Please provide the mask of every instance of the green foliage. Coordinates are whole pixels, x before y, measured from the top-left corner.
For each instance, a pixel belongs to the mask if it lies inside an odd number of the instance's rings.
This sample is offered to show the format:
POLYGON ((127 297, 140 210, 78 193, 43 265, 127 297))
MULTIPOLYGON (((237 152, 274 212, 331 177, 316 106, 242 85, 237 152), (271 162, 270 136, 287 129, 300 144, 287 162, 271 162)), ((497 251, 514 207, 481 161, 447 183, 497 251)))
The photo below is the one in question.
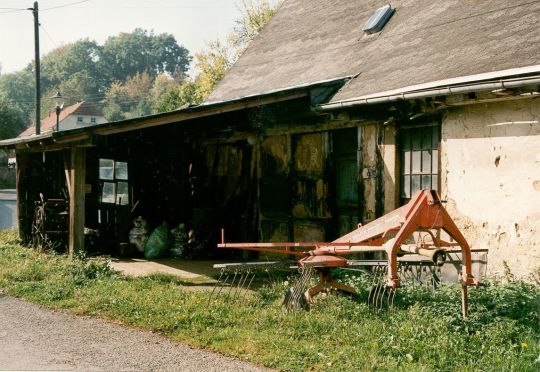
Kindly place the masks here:
POLYGON ((120 120, 147 115, 151 114, 152 104, 149 94, 154 84, 148 73, 143 72, 128 78, 125 83, 116 82, 111 85, 106 94, 104 113, 109 120, 120 120))
MULTIPOLYGON (((102 46, 93 41, 85 38, 56 48, 43 57, 41 61, 41 118, 46 117, 52 108, 51 96, 59 89, 65 98, 65 105, 70 105, 83 100, 96 104, 106 99, 106 110, 110 119, 118 120, 131 117, 150 114, 157 97, 151 96, 155 78, 161 74, 177 79, 175 86, 184 78, 191 60, 187 49, 179 45, 170 33, 157 34, 140 29, 136 29, 132 32, 109 37, 102 46), (114 92, 119 87, 123 88, 121 93, 114 92), (125 96, 123 101, 116 97, 125 96)), ((26 68, 19 72, 0 76, 0 95, 8 98, 10 103, 24 114, 26 128, 33 119, 34 101, 34 80, 33 65, 29 64, 26 68)), ((8 123, 11 131, 18 135, 14 124, 8 123)))
POLYGON ((199 91, 198 86, 195 82, 187 81, 180 85, 171 87, 167 89, 160 95, 155 95, 156 99, 154 103, 154 112, 164 112, 176 110, 185 105, 198 104, 202 102, 202 98, 199 91))
POLYGON ((281 0, 273 5, 268 0, 260 0, 252 1, 242 1, 241 18, 237 20, 235 30, 226 37, 224 41, 218 39, 208 43, 206 49, 195 54, 195 68, 198 74, 192 80, 170 90, 155 104, 156 111, 170 111, 188 104, 199 104, 207 98, 244 51, 277 11, 281 4, 281 0))
MULTIPOLYGON (((277 10, 282 1, 272 2, 265 0, 247 0, 242 3, 242 15, 236 22, 235 30, 223 41, 217 40, 209 43, 206 49, 196 54, 195 59, 196 76, 187 80, 186 75, 192 58, 187 49, 178 44, 173 35, 165 33, 159 34, 138 28, 130 33, 122 33, 109 37, 102 46, 92 40, 84 39, 56 48, 41 59, 41 118, 47 116, 53 107, 50 98, 59 89, 64 96, 66 106, 83 100, 95 104, 102 104, 105 117, 110 121, 115 121, 167 111, 175 110, 186 105, 200 104, 208 96, 253 39, 262 29, 277 10)), ((3 118, 5 133, 0 132, 0 136, 13 137, 33 122, 34 100, 34 84, 33 64, 18 72, 0 76, 0 94, 7 98, 13 111, 3 118), (21 112, 24 120, 22 130, 19 121, 21 112)))
POLYGON ((125 81, 130 77, 146 72, 152 79, 161 73, 176 74, 179 70, 183 73, 187 72, 191 58, 187 49, 179 45, 173 35, 164 33, 157 35, 151 32, 138 28, 130 33, 122 33, 116 36, 109 37, 104 44, 99 60, 98 64, 106 72, 109 82, 118 81, 125 81))
MULTIPOLYGON (((68 309, 76 313, 93 315, 165 333, 169 337, 198 347, 202 347, 282 370, 388 371, 431 370, 458 371, 536 371, 540 363, 539 287, 519 281, 504 283, 493 281, 478 289, 470 288, 470 317, 464 321, 459 314, 459 286, 443 286, 436 292, 420 286, 401 289, 396 307, 390 311, 376 311, 365 304, 366 289, 355 297, 332 295, 320 297, 310 311, 281 312, 280 299, 286 277, 278 275, 274 282, 247 297, 244 302, 226 301, 209 301, 208 292, 191 285, 188 291, 177 278, 161 274, 143 278, 126 278, 111 271, 105 261, 77 257, 71 261, 63 256, 39 253, 19 246, 13 232, 0 232, 0 285, 6 293, 54 308, 68 309)), ((338 275, 354 286, 364 287, 366 281, 364 277, 345 272, 338 275)))
POLYGON ((260 0, 254 3, 252 0, 242 0, 242 17, 236 21, 235 31, 232 35, 232 41, 236 47, 243 51, 262 30, 277 11, 281 5, 283 1, 278 1, 273 4, 267 0, 260 0))
POLYGON ((21 108, 16 104, 5 96, 0 93, 0 139, 5 139, 15 137, 17 136, 17 134, 26 128, 26 124, 27 118, 25 114, 21 108))
MULTIPOLYGON (((34 79, 31 71, 24 70, 19 72, 7 74, 0 76, 0 96, 3 96, 9 103, 10 107, 14 107, 23 112, 25 120, 25 127, 29 125, 27 124, 32 120, 34 107, 35 92, 34 79)), ((17 125, 15 124, 6 124, 9 125, 17 125)))

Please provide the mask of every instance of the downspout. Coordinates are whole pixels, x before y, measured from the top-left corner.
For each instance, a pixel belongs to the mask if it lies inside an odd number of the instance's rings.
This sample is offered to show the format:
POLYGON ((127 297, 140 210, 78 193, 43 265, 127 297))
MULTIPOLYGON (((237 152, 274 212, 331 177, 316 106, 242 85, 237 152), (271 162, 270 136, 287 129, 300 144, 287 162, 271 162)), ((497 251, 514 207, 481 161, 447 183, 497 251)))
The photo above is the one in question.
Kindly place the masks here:
POLYGON ((540 84, 540 76, 534 76, 525 78, 501 80, 495 82, 471 84, 451 87, 449 86, 440 88, 430 89, 422 91, 414 91, 369 98, 357 98, 326 104, 322 104, 315 107, 316 111, 324 111, 342 108, 348 108, 356 106, 400 101, 431 97, 436 96, 442 96, 454 94, 465 94, 480 91, 500 89, 520 87, 526 85, 540 84))

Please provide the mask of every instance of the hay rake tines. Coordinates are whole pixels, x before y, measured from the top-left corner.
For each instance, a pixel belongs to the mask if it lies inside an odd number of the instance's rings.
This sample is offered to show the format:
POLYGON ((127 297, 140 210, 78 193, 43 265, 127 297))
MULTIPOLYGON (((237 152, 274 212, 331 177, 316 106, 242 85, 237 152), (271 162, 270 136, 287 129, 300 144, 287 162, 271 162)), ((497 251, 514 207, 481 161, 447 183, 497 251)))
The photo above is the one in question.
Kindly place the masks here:
MULTIPOLYGON (((342 257, 347 255, 378 252, 386 255, 384 267, 373 269, 374 285, 369 297, 370 302, 380 308, 384 302, 391 304, 395 295, 395 291, 403 282, 416 280, 422 282, 431 275, 433 285, 437 283, 436 271, 421 263, 411 264, 419 267, 403 271, 398 256, 411 254, 420 256, 431 261, 431 265, 444 265, 448 253, 457 247, 462 256, 460 279, 462 287, 462 315, 467 317, 467 286, 478 285, 478 281, 472 274, 471 248, 443 206, 438 193, 434 190, 419 190, 407 204, 363 226, 359 225, 357 229, 331 242, 246 243, 226 243, 222 229, 222 241, 217 248, 229 248, 298 256, 299 267, 309 267, 318 273, 320 278, 319 283, 304 292, 307 302, 311 304, 313 296, 325 290, 333 289, 356 294, 354 289, 346 285, 333 281, 331 275, 332 269, 350 267, 352 262, 342 257), (447 242, 441 238, 441 232, 446 233, 451 239, 447 242)), ((290 290, 284 305, 292 305, 304 288, 299 287, 295 290, 290 290)))
POLYGON ((256 277, 259 272, 265 272, 270 273, 270 269, 280 265, 280 262, 252 262, 248 263, 238 263, 216 264, 213 267, 220 269, 220 274, 215 285, 210 293, 208 303, 221 298, 226 303, 230 301, 234 301, 239 300, 243 302, 247 298, 256 277))
POLYGON ((286 288, 285 293, 283 297, 282 304, 282 310, 286 312, 297 309, 302 309, 306 310, 309 306, 305 293, 309 284, 314 276, 313 268, 309 267, 300 267, 299 269, 300 275, 290 287, 286 288))

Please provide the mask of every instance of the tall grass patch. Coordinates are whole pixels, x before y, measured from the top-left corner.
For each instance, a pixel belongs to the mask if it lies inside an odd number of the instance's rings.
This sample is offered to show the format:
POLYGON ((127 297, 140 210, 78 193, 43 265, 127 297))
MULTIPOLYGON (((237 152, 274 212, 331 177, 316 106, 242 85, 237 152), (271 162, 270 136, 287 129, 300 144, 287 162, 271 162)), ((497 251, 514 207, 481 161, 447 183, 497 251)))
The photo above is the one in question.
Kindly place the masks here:
POLYGON ((105 318, 161 333, 175 340, 240 358, 259 364, 283 370, 388 371, 500 371, 537 371, 540 367, 540 289, 535 285, 518 281, 487 281, 485 288, 470 288, 470 317, 462 320, 460 312, 459 286, 442 286, 435 291, 419 286, 400 289, 393 310, 376 311, 366 304, 368 289, 363 277, 344 272, 336 275, 359 290, 359 295, 354 297, 337 295, 321 296, 309 311, 282 312, 280 303, 286 278, 274 280, 273 284, 261 288, 241 301, 209 300, 209 293, 193 286, 185 287, 182 281, 166 275, 155 275, 143 278, 127 278, 112 271, 105 260, 90 260, 80 256, 72 260, 50 253, 39 253, 19 245, 14 234, 2 232, 0 236, 0 285, 7 293, 48 307, 105 318))

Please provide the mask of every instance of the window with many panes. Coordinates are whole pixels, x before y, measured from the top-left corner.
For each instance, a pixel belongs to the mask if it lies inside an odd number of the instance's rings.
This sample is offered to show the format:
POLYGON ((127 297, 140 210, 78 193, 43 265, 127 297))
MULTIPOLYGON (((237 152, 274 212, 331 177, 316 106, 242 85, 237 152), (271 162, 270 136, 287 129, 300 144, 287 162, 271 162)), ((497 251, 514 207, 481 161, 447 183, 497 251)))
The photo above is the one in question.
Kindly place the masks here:
POLYGON ((401 175, 401 196, 402 200, 411 198, 414 193, 421 189, 433 189, 438 191, 439 183, 439 153, 440 131, 440 125, 436 123, 433 124, 407 128, 409 127, 400 128, 400 153, 401 175))
POLYGON ((99 176, 101 188, 100 201, 104 203, 120 205, 128 205, 129 203, 128 165, 127 162, 122 162, 109 159, 99 159, 99 176))

